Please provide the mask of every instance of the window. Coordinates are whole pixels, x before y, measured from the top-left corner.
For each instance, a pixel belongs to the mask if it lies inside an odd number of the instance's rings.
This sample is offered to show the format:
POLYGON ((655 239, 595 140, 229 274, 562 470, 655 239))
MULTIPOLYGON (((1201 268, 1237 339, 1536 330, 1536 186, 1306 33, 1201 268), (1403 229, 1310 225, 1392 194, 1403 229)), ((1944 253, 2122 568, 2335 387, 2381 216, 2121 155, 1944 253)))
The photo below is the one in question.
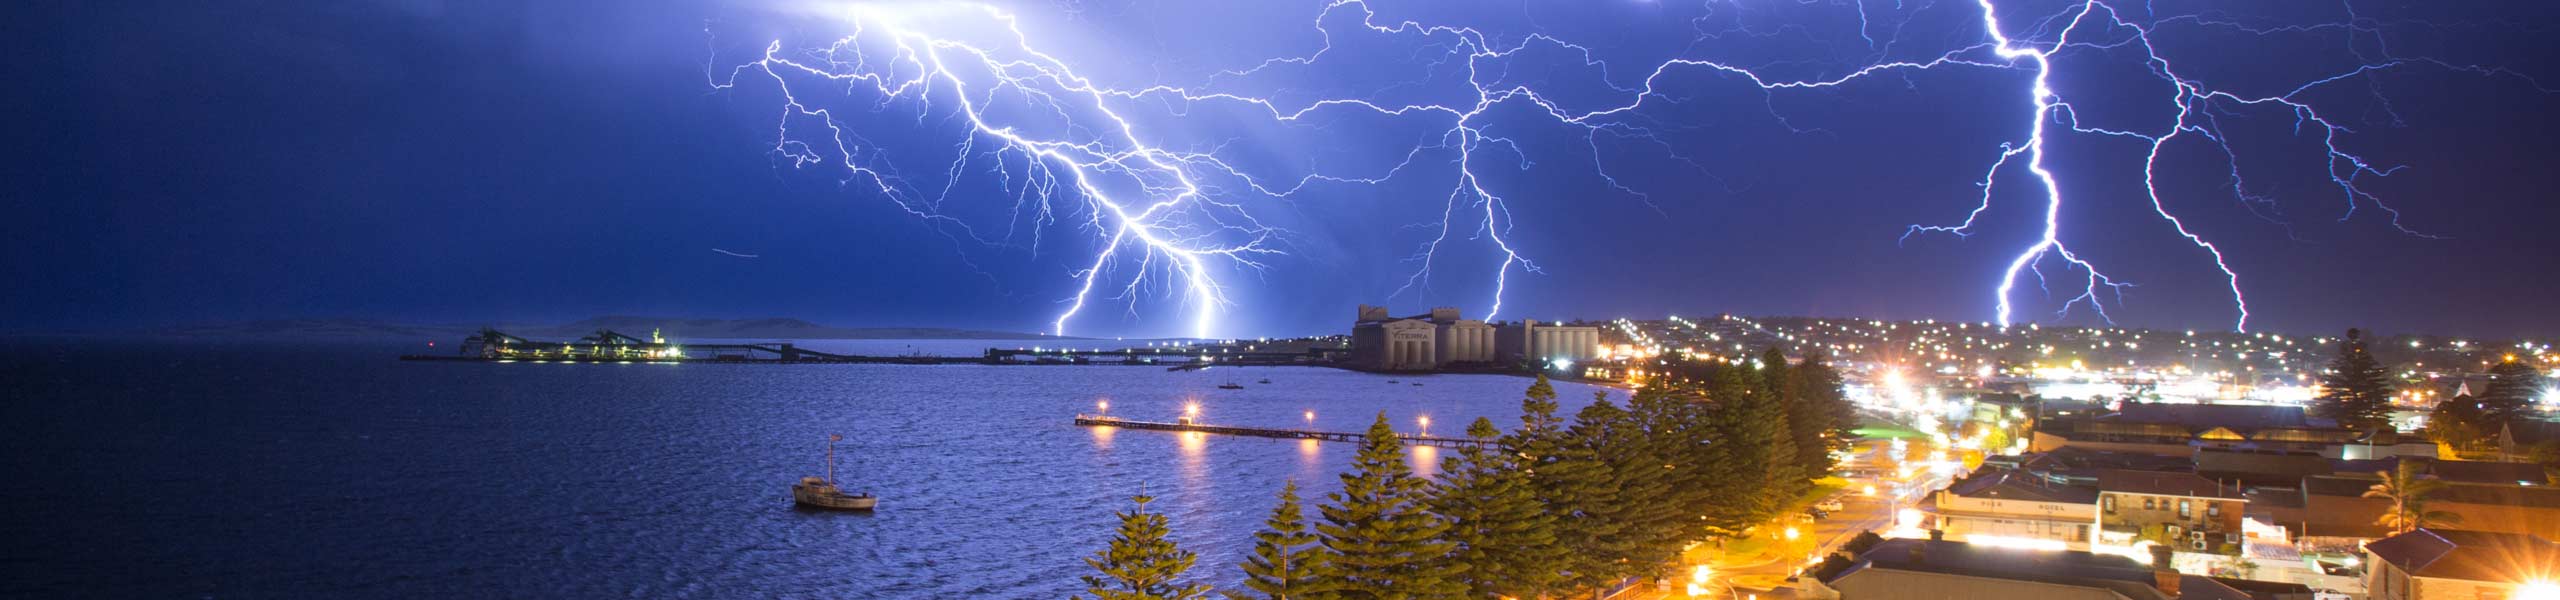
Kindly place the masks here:
POLYGON ((2213 518, 2219 518, 2221 511, 2222 503, 2217 502, 2208 504, 2207 516, 2213 518))
POLYGON ((2102 498, 2102 507, 2105 512, 2112 513, 2116 512, 2116 497, 2110 495, 2102 498))
POLYGON ((2153 498, 2146 497, 2144 500, 2144 509, 2149 510, 2155 510, 2157 507, 2153 498))
POLYGON ((2177 503, 2177 513, 2180 518, 2188 518, 2192 517, 2192 510, 2191 501, 2185 500, 2179 500, 2177 503))

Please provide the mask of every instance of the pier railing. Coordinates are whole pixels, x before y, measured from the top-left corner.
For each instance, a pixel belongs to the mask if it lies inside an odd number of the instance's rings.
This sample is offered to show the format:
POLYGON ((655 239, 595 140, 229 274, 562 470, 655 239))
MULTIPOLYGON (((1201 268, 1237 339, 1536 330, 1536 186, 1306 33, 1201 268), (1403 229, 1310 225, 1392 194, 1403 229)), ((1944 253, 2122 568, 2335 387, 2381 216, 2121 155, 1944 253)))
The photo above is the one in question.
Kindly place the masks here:
MULTIPOLYGON (((1212 425, 1193 422, 1169 422, 1132 420, 1109 416, 1077 414, 1075 418, 1075 425, 1090 427, 1115 427, 1132 429, 1183 432, 1288 439, 1308 439, 1343 442, 1360 442, 1368 438, 1365 433, 1323 431, 1319 430, 1212 425)), ((1490 442, 1475 439, 1401 433, 1396 436, 1406 444, 1448 447, 1489 446, 1490 442)))

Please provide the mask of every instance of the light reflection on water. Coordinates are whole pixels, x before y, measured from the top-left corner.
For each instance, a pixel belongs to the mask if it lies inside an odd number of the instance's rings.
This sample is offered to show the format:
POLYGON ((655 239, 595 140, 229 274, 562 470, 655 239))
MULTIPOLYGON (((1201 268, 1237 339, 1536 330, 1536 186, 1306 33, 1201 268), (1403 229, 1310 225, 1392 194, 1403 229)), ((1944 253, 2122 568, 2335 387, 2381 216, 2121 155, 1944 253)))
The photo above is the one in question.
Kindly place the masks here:
MULTIPOLYGON (((1296 479, 1311 504, 1334 490, 1357 447, 1347 443, 1187 434, 1072 425, 1071 416, 1101 408, 1120 418, 1172 421, 1194 399, 1204 423, 1362 432, 1380 412, 1401 429, 1428 413, 1441 427, 1483 416, 1514 424, 1525 379, 1494 376, 1401 376, 1430 386, 1384 385, 1382 376, 1318 368, 1219 368, 1189 373, 1142 367, 685 364, 666 366, 401 363, 390 358, 408 347, 74 347, 0 349, 0 369, 21 401, 0 404, 0 418, 18 433, 0 437, 0 454, 22 457, 0 484, 0 510, 19 517, 18 543, 50 552, 16 554, 0 595, 551 597, 721 595, 881 598, 1062 597, 1081 590, 1082 561, 1111 536, 1113 515, 1143 488, 1170 517, 1176 541, 1201 555, 1195 572, 1229 586, 1283 480, 1296 479), (827 433, 841 433, 839 477, 848 488, 881 494, 880 510, 870 517, 791 510, 785 488, 795 477, 817 474, 827 433), (1274 383, 1220 391, 1216 384, 1268 377, 1274 383), (186 490, 187 503, 150 502, 169 489, 186 490), (130 473, 152 473, 153 486, 131 486, 130 473)), ((1437 472, 1442 449, 1416 446, 1408 456, 1418 472, 1437 472)), ((1590 396, 1587 389, 1559 389, 1568 415, 1590 396)))
POLYGON ((1440 447, 1435 446, 1418 444, 1409 448, 1409 461, 1415 474, 1425 477, 1436 477, 1442 462, 1439 456, 1440 447))

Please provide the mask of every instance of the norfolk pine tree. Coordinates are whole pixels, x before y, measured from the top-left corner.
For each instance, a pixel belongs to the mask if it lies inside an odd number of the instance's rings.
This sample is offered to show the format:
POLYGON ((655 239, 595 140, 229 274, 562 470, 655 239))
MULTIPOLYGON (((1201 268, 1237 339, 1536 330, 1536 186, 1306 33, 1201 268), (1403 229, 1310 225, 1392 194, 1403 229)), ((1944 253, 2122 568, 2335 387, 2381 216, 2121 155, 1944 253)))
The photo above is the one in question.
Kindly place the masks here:
POLYGON ((1444 463, 1443 473, 1434 487, 1433 509, 1451 521, 1448 538, 1459 546, 1452 559, 1468 567, 1461 575, 1473 597, 1537 598, 1547 594, 1557 578, 1557 571, 1547 568, 1555 553, 1554 518, 1538 500, 1517 454, 1492 445, 1502 434, 1489 419, 1479 418, 1467 430, 1467 436, 1489 445, 1465 447, 1444 463))
POLYGON ((1431 600, 1464 598, 1467 587, 1459 578, 1465 566, 1449 559, 1456 545, 1444 539, 1449 523, 1426 508, 1428 483, 1414 476, 1404 457, 1403 445, 1381 412, 1370 428, 1354 460, 1353 471, 1341 475, 1343 490, 1327 496, 1332 502, 1320 508, 1323 521, 1315 526, 1330 560, 1319 568, 1316 580, 1328 597, 1349 600, 1431 600))
POLYGON ((2367 348, 2360 329, 2349 329, 2346 336, 2340 343, 2338 356, 2334 357, 2322 379, 2323 391, 2312 407, 2316 415, 2335 420, 2339 425, 2362 431, 2368 431, 2388 426, 2389 400, 2393 387, 2386 369, 2367 348))
POLYGON ((1176 582, 1197 559, 1193 553, 1180 549, 1168 538, 1169 530, 1165 515, 1145 512, 1145 505, 1153 500, 1150 496, 1140 495, 1132 498, 1136 505, 1131 511, 1119 513, 1120 525, 1117 537, 1103 550, 1085 561, 1101 575, 1081 577, 1096 600, 1191 600, 1207 598, 1210 588, 1206 585, 1187 585, 1176 582))
POLYGON ((1279 495, 1280 503, 1267 521, 1265 529, 1255 534, 1256 542, 1252 555, 1241 566, 1246 575, 1244 585, 1254 594, 1228 593, 1228 597, 1235 600, 1312 600, 1321 596, 1315 580, 1317 571, 1326 562, 1327 554, 1304 519, 1296 485, 1293 480, 1286 483, 1279 495))

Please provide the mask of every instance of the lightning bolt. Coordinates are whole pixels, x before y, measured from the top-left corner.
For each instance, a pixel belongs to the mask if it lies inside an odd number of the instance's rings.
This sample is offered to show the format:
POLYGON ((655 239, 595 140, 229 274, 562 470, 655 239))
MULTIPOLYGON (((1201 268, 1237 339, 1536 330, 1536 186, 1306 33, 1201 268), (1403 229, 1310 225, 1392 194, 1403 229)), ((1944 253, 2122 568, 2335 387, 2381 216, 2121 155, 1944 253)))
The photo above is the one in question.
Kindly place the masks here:
MULTIPOLYGON (((1009 47, 991 49, 910 27, 920 15, 885 6, 849 5, 845 14, 857 31, 824 48, 786 57, 780 41, 771 42, 758 60, 736 67, 715 88, 734 88, 740 74, 761 73, 781 90, 785 105, 774 151, 799 166, 835 162, 910 214, 956 229, 976 241, 988 242, 965 223, 939 212, 952 187, 929 199, 910 189, 887 163, 866 160, 861 140, 829 110, 802 101, 799 78, 866 92, 878 103, 908 101, 923 106, 946 106, 972 133, 947 169, 955 183, 977 153, 975 139, 999 142, 995 161, 1017 158, 1037 223, 1055 218, 1053 202, 1070 195, 1081 204, 1082 226, 1106 240, 1090 265, 1072 275, 1081 282, 1077 294, 1053 322, 1053 332, 1063 336, 1118 258, 1134 252, 1139 272, 1170 272, 1192 307, 1191 335, 1210 338, 1219 308, 1230 303, 1213 270, 1221 266, 1262 267, 1256 256, 1279 253, 1273 242, 1283 231, 1263 226, 1238 206, 1208 197, 1190 170, 1204 156, 1169 150, 1152 143, 1105 101, 1112 93, 1079 76, 1065 62, 1031 47, 1013 15, 985 5, 968 6, 1010 34, 1009 47), (1098 126, 1038 127, 1014 124, 990 113, 1015 110, 1062 118, 1077 110, 1099 121, 1098 126), (816 119, 826 131, 824 149, 793 134, 794 119, 816 119), (1130 198, 1111 186, 1135 190, 1130 198)), ((1147 278, 1133 275, 1123 288, 1124 297, 1138 294, 1147 278)))
MULTIPOLYGON (((2083 306, 2102 319, 2132 283, 2116 280, 2072 248, 2063 228, 2066 188, 2046 160, 2053 138, 2068 134, 2124 139, 2149 146, 2142 168, 2150 210, 2181 237, 2206 254, 2225 281, 2242 331, 2251 317, 2239 274, 2221 249, 2169 210, 2157 180, 2162 155, 2183 139, 2197 140, 2226 159, 2231 191, 2252 213, 2289 229, 2266 195, 2252 189, 2220 118, 2252 110, 2284 112, 2326 146, 2327 175, 2345 201, 2342 221, 2364 207, 2379 209, 2402 231, 2398 212, 2361 185, 2397 172, 2346 149, 2354 130, 2322 114, 2305 94, 2391 69, 2432 68, 2540 82, 2503 68, 2396 55, 2374 21, 2347 7, 2344 22, 2269 27, 2214 16, 2188 15, 2143 21, 2098 0, 2076 2, 2011 33, 1993 0, 1976 0, 1982 39, 1918 60, 1883 60, 1812 78, 1781 78, 1758 68, 1689 56, 1696 48, 1735 36, 1774 37, 1740 24, 1709 33, 1702 16, 1690 50, 1637 70, 1615 69, 1590 48, 1542 33, 1499 37, 1474 28, 1381 19, 1365 0, 1333 0, 1312 23, 1322 42, 1307 52, 1219 71, 1194 86, 1109 87, 1080 75, 1064 60, 1035 48, 1014 15, 988 5, 847 5, 837 13, 855 32, 822 47, 787 52, 777 39, 752 62, 706 73, 715 89, 735 89, 744 74, 771 82, 784 99, 772 151, 795 167, 830 165, 954 240, 993 245, 1014 243, 1018 230, 1070 218, 1093 238, 1095 252, 1072 276, 1076 290, 1051 325, 1061 335, 1100 293, 1134 303, 1159 278, 1163 294, 1189 305, 1193 337, 1212 337, 1222 308, 1234 305, 1222 276, 1263 270, 1291 233, 1255 218, 1255 202, 1286 199, 1329 186, 1376 186, 1443 160, 1451 169, 1438 220, 1417 227, 1433 233, 1407 259, 1414 267, 1391 296, 1430 292, 1436 261, 1457 238, 1480 241, 1495 254, 1486 319, 1500 315, 1513 274, 1544 272, 1515 242, 1510 198, 1482 177, 1491 168, 1531 169, 1531 152, 1496 127, 1557 126, 1579 137, 1591 169, 1612 191, 1652 206, 1652 197, 1611 173, 1603 148, 1618 143, 1648 146, 1712 179, 1717 174, 1680 152, 1662 111, 1677 109, 1682 99, 1659 90, 1666 79, 1695 74, 1757 92, 1771 120, 1801 134, 1822 131, 1796 124, 1777 107, 1788 96, 1951 67, 2026 72, 2024 132, 1991 154, 1974 207, 1955 225, 1911 225, 1903 234, 1969 236, 1995 201, 1994 181, 2020 167, 2037 181, 2041 233, 2007 262, 1992 292, 1998 322, 2012 323, 2019 279, 2032 275, 2045 290, 2047 265, 2076 274, 2076 288, 2055 315, 2083 306), (1401 160, 1352 174, 1318 170, 1272 175, 1230 158, 1230 143, 1187 148, 1132 115, 1151 110, 1187 117, 1203 107, 1266 117, 1272 124, 1322 129, 1320 119, 1359 116, 1426 123, 1430 130, 1403 151, 1401 160), (2256 35, 2345 31, 2357 65, 2269 96, 2221 90, 2180 74, 2151 42, 2154 30, 2172 26, 2228 29, 2256 35), (1349 35, 1410 42, 1427 73, 1455 70, 1468 91, 1455 101, 1396 101, 1390 92, 1293 100, 1237 90, 1270 73, 1358 60, 1336 57, 1336 39, 1349 35), (2150 130, 2089 125, 2051 84, 2058 54, 2138 48, 2151 75, 2169 84, 2172 122, 2150 130), (965 129, 938 186, 915 184, 840 115, 818 95, 840 96, 881 115, 903 106, 919 125, 939 115, 965 129), (1006 232, 988 235, 942 210, 960 180, 977 167, 994 172, 1015 195, 1006 232), (1551 81, 1511 73, 1518 62, 1556 55, 1595 75, 1600 89, 1567 90, 1583 100, 1560 101, 1551 81), (1495 118, 1502 108, 1527 117, 1528 124, 1495 118), (1621 73, 1644 75, 1620 84, 1621 73)), ((1880 6, 1846 0, 1865 50, 1878 58, 1894 53, 1903 27, 1874 24, 1880 6)))

